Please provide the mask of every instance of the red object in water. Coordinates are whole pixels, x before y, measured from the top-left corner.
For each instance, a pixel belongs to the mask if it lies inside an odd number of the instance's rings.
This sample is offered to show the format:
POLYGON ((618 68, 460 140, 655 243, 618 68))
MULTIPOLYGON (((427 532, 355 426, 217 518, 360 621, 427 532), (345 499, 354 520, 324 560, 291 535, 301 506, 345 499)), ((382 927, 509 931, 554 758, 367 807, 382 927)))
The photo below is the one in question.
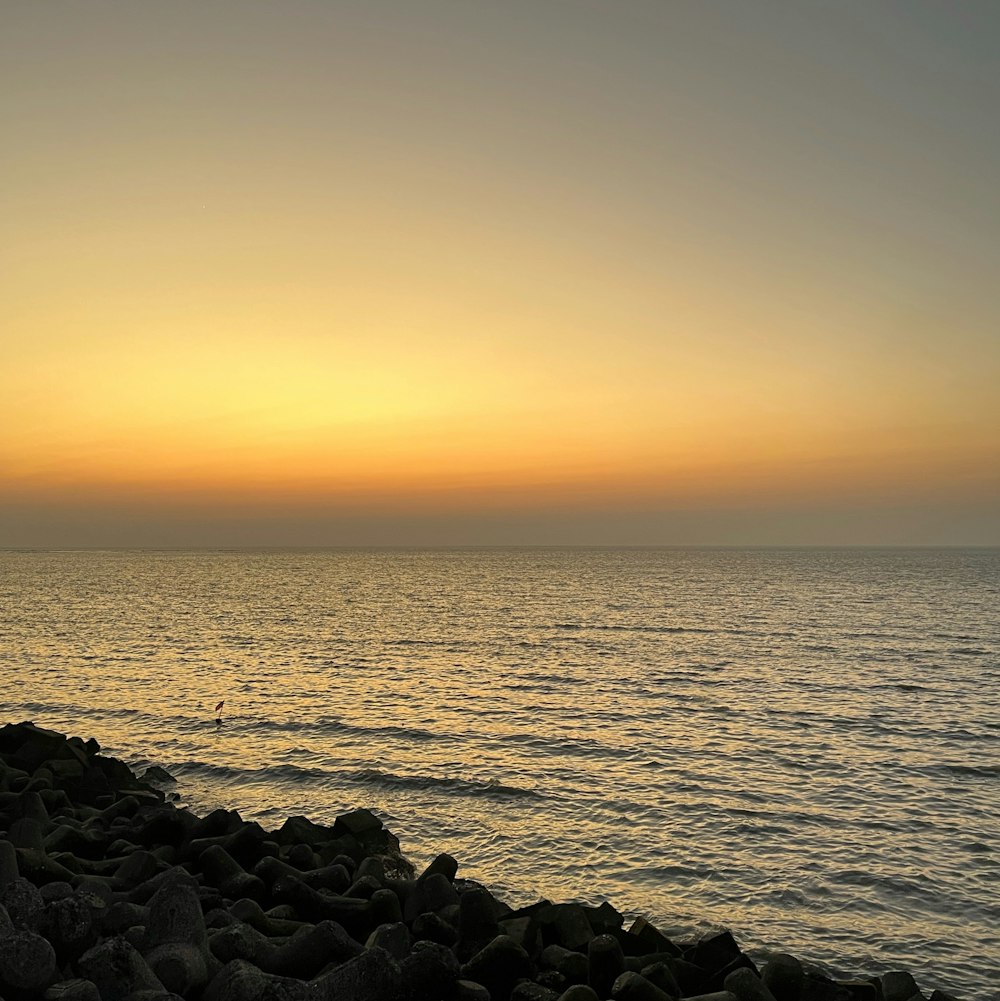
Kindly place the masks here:
POLYGON ((218 713, 221 710, 224 705, 225 700, 221 700, 216 706, 214 711, 218 713))

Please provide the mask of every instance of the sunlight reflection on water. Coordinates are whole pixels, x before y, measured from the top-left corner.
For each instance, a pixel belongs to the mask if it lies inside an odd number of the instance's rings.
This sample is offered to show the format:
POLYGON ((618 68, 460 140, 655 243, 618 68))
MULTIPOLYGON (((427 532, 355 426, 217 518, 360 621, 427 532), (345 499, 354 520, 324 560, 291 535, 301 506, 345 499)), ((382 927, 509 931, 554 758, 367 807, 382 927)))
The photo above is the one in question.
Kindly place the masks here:
POLYGON ((227 805, 276 826, 290 812, 326 819, 353 805, 370 805, 388 820, 415 861, 447 849, 474 875, 523 903, 533 897, 609 899, 624 911, 643 912, 678 933, 725 923, 750 950, 785 949, 849 975, 902 967, 925 973, 926 985, 978 993, 992 988, 1000 913, 995 894, 1000 826, 1000 551, 457 550, 441 551, 0 553, 2 699, 4 714, 91 735, 131 761, 161 763, 176 773, 186 801, 199 806, 227 805), (211 707, 224 696, 228 716, 221 730, 213 727, 211 707))

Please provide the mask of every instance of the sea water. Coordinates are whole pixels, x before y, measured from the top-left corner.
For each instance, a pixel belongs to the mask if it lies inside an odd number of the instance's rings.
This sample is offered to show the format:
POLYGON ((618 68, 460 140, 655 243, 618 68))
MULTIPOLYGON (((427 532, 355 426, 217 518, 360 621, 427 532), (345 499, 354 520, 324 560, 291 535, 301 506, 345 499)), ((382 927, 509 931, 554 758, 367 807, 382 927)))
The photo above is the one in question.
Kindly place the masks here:
POLYGON ((136 766, 154 762, 174 773, 182 801, 201 811, 223 805, 271 827, 298 812, 323 822, 354 806, 369 806, 386 821, 416 865, 445 850, 460 859, 460 874, 483 881, 514 906, 540 898, 610 902, 628 915, 644 914, 678 939, 725 925, 754 957, 784 949, 836 976, 910 969, 922 984, 977 997, 997 997, 1000 964, 1000 550, 710 550, 465 549, 226 552, 0 552, 0 709, 5 722, 26 718, 98 741, 136 766), (224 698, 223 725, 215 725, 214 705, 224 698))

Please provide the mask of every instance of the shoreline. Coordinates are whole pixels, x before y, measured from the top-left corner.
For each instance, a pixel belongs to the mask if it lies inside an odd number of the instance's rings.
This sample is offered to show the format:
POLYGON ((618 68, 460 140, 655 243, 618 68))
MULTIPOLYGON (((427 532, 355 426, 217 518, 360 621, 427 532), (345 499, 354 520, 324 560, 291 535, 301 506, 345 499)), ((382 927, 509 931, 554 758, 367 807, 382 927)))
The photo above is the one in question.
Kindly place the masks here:
POLYGON ((760 970, 727 931, 675 943, 642 917, 626 927, 623 916, 607 902, 598 907, 543 901, 513 910, 478 883, 458 877, 459 862, 441 853, 418 875, 399 849, 399 841, 365 808, 342 814, 330 827, 294 816, 273 832, 220 808, 200 817, 167 798, 171 776, 154 766, 138 776, 120 760, 103 755, 96 743, 21 722, 0 727, 0 999, 60 1001, 156 1001, 179 997, 209 1001, 383 1001, 666 1001, 677 998, 734 1001, 953 1001, 949 993, 921 993, 911 975, 902 971, 844 981, 831 980, 786 954, 774 955, 760 970))

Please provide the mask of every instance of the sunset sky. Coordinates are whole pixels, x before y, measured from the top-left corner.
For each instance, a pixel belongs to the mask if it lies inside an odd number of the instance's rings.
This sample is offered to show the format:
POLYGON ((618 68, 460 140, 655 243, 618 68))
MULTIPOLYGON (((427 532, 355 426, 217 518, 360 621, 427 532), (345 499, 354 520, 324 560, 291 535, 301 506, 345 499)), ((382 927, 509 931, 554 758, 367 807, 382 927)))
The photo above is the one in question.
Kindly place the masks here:
POLYGON ((874 2, 659 0, 0 0, 0 546, 531 544, 1000 544, 1000 5, 993 0, 874 2))

